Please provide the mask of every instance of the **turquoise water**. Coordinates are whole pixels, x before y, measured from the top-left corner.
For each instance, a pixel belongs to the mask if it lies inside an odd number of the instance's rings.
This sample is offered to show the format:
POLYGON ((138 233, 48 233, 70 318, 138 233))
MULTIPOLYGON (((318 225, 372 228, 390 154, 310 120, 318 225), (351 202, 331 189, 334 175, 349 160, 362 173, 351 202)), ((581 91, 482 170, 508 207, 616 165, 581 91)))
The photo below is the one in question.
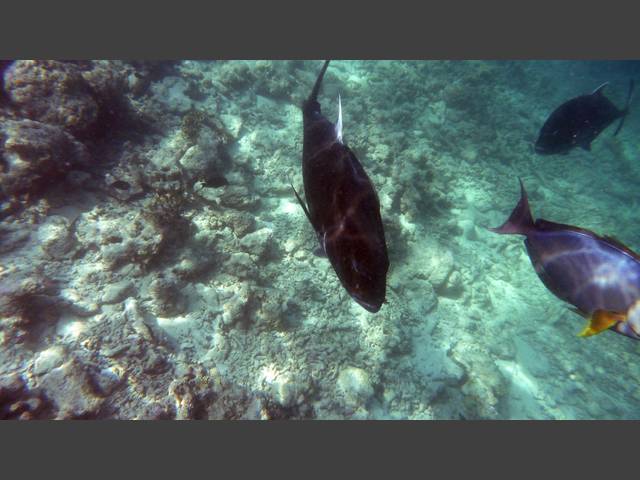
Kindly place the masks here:
POLYGON ((344 139, 366 169, 379 195, 390 260, 386 302, 377 314, 368 313, 348 296, 326 258, 314 254, 318 242, 288 183, 302 191, 302 100, 309 94, 321 61, 186 61, 169 64, 110 62, 4 64, 4 95, 0 105, 1 197, 0 262, 0 418, 97 418, 536 419, 640 419, 639 343, 612 332, 579 339, 585 321, 544 288, 531 265, 521 237, 496 235, 485 228, 502 224, 519 198, 518 176, 525 182, 534 216, 614 236, 633 249, 638 249, 639 118, 634 105, 620 133, 613 137, 616 121, 593 142, 591 152, 576 148, 567 155, 537 156, 532 147, 545 118, 561 103, 610 81, 604 93, 622 109, 630 80, 640 74, 639 62, 479 61, 334 61, 330 63, 319 98, 324 114, 335 121, 341 95, 344 139))

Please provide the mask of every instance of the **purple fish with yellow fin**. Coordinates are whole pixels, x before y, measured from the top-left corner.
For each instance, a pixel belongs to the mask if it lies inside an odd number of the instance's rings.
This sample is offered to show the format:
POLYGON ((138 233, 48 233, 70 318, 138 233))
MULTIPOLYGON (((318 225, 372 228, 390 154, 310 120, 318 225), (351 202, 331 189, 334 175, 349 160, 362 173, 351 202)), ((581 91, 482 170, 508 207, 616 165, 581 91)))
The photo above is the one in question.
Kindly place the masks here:
POLYGON ((525 236, 525 245, 530 259, 536 272, 543 283, 554 295, 573 306, 575 311, 590 321, 579 335, 584 337, 594 335, 608 329, 640 341, 640 256, 612 237, 601 236, 582 228, 533 218, 524 186, 520 180, 521 197, 507 221, 501 226, 489 230, 502 234, 517 234, 525 236))

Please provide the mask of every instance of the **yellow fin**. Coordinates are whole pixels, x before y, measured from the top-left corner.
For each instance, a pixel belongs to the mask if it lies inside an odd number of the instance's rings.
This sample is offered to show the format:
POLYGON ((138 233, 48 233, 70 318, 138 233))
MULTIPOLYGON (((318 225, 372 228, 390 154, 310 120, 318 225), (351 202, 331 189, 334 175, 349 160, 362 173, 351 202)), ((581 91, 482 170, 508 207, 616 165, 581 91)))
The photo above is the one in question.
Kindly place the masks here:
POLYGON ((596 310, 589 319, 589 322, 578 336, 583 337, 589 337, 600 333, 603 331, 608 329, 617 323, 626 320, 626 316, 623 314, 602 310, 596 310))

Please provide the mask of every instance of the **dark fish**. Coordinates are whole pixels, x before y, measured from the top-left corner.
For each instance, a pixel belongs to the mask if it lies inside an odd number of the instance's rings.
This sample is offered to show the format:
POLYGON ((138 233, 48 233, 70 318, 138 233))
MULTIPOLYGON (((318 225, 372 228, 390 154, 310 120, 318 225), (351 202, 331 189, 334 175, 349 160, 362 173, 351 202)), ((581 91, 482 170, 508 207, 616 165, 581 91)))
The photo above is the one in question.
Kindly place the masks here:
POLYGON ((206 187, 215 188, 228 185, 228 180, 222 174, 214 173, 209 173, 205 178, 203 182, 206 187))
POLYGON ((548 118, 541 129, 535 145, 535 152, 541 154, 567 154, 572 148, 579 146, 588 151, 591 149, 591 142, 605 129, 617 119, 621 120, 613 136, 619 132, 629 111, 629 107, 634 87, 633 78, 630 83, 626 104, 623 110, 618 109, 603 93, 603 89, 608 83, 603 84, 590 94, 576 97, 562 104, 548 118))
POLYGON ((556 223, 541 219, 534 220, 531 214, 525 189, 521 181, 521 198, 508 219, 502 226, 490 230, 503 234, 524 234, 527 252, 537 274, 547 288, 560 299, 574 306, 576 312, 589 319, 589 323, 579 335, 590 336, 610 328, 618 333, 640 340, 640 257, 618 241, 610 237, 602 237, 588 230, 573 226, 556 223))
POLYGON ((343 286, 356 301, 370 312, 377 312, 385 299, 387 274, 389 263, 378 197, 371 181, 353 152, 342 141, 342 118, 340 100, 338 118, 335 124, 322 115, 317 96, 329 61, 325 61, 311 93, 303 105, 303 125, 304 131, 302 164, 304 188, 307 207, 294 188, 295 194, 315 231, 321 245, 343 286))

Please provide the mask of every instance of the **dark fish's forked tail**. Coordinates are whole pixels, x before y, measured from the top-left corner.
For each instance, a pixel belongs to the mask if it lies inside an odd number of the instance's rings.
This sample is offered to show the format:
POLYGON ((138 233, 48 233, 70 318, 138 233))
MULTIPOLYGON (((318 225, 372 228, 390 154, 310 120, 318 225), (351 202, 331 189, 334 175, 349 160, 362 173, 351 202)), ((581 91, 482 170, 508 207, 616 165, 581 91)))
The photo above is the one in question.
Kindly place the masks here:
POLYGON ((635 85, 634 80, 630 79, 629 89, 626 104, 624 110, 622 110, 622 117, 620 122, 614 133, 614 136, 618 134, 622 127, 624 123, 626 117, 629 113, 629 106, 632 98, 635 85))
POLYGON ((525 235, 534 227, 534 223, 529 206, 527 194, 521 179, 519 179, 521 190, 520 200, 505 223, 501 226, 496 228, 489 228, 490 231, 502 234, 518 234, 525 235))
POLYGON ((330 60, 326 60, 324 63, 322 68, 318 76, 314 86, 306 102, 313 102, 317 101, 317 98, 323 79, 325 73, 329 64, 330 60))

